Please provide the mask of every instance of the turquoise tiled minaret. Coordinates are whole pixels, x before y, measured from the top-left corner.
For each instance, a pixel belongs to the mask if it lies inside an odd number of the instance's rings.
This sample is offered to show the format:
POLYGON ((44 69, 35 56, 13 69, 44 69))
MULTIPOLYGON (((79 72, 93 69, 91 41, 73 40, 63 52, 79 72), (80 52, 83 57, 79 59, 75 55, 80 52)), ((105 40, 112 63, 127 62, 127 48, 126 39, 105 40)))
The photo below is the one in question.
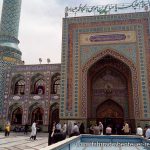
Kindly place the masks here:
MULTIPOLYGON (((2 114, 3 101, 4 97, 5 78, 5 70, 9 67, 17 64, 21 64, 22 63, 21 58, 21 53, 18 47, 19 42, 18 37, 19 22, 20 18, 21 4, 21 0, 3 0, 2 14, 1 18, 0 29, 0 119, 2 116, 5 118, 2 114)), ((4 108, 3 108, 4 111, 6 109, 4 108)))

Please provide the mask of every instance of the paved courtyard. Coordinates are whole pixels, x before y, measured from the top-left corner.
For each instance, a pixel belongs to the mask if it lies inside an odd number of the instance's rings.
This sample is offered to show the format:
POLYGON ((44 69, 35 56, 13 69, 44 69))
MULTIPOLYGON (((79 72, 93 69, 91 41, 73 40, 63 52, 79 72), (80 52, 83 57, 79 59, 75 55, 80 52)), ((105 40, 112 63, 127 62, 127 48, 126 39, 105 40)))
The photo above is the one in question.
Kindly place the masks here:
POLYGON ((38 133, 37 136, 37 140, 34 141, 29 139, 30 135, 30 133, 27 134, 29 135, 25 135, 22 133, 10 133, 10 136, 9 137, 5 137, 3 132, 0 132, 0 150, 40 150, 42 148, 47 146, 48 145, 47 141, 48 143, 48 133, 38 133))

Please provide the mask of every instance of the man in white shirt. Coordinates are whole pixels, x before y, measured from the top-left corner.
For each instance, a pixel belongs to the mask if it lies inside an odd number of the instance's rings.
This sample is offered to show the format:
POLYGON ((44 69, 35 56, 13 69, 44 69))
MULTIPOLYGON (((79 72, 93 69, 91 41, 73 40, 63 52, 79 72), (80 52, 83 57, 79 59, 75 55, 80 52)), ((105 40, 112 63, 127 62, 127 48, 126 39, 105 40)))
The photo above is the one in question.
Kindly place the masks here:
POLYGON ((62 132, 66 134, 67 130, 67 124, 65 122, 62 128, 62 132))
POLYGON ((80 134, 79 132, 79 128, 77 124, 78 123, 74 123, 74 125, 72 129, 72 133, 71 136, 76 136, 80 134))
POLYGON ((109 126, 107 126, 106 131, 106 135, 111 135, 112 133, 112 128, 109 126))
POLYGON ((138 126, 136 130, 136 135, 143 136, 143 128, 142 130, 141 126, 138 126))
POLYGON ((100 134, 101 135, 103 135, 103 126, 102 122, 99 122, 100 134))
POLYGON ((95 125, 93 128, 94 134, 96 135, 100 135, 100 129, 99 125, 95 125))
POLYGON ((150 139, 150 127, 149 125, 148 130, 147 128, 145 135, 146 133, 146 138, 149 139, 150 139))
POLYGON ((125 135, 128 135, 130 131, 129 125, 126 121, 122 129, 123 130, 125 135))
POLYGON ((58 122, 56 125, 56 129, 57 131, 61 131, 61 124, 58 122))

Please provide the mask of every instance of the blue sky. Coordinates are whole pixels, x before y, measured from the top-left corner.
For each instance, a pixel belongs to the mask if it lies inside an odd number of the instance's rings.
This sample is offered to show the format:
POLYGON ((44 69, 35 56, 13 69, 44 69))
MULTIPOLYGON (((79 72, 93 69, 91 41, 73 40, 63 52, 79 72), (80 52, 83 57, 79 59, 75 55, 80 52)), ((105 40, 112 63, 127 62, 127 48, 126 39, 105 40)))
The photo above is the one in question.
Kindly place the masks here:
MULTIPOLYGON (((62 19, 64 16, 65 7, 67 6, 71 7, 78 6, 81 4, 86 4, 90 6, 96 5, 100 5, 124 3, 131 3, 135 0, 123 0, 125 1, 117 0, 110 0, 108 1, 102 0, 52 0, 22 0, 22 6, 20 22, 19 35, 20 44, 19 45, 20 49, 22 52, 22 60, 24 60, 26 65, 27 64, 38 64, 39 62, 39 58, 42 58, 42 63, 45 64, 48 57, 49 59, 50 57, 51 63, 60 63, 61 61, 61 49, 62 27, 62 19)), ((2 4, 2 0, 0 0, 0 11, 2 4)))

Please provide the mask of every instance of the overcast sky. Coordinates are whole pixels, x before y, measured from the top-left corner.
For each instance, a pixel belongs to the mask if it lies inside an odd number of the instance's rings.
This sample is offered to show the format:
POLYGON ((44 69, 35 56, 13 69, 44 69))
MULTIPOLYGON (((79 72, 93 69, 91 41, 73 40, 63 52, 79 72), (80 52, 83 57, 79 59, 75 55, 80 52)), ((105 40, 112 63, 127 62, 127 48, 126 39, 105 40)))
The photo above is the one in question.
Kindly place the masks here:
MULTIPOLYGON (((22 52, 22 60, 24 60, 26 65, 27 64, 38 64, 39 62, 39 58, 42 58, 42 63, 45 64, 48 57, 49 59, 50 57, 51 63, 60 63, 61 61, 61 50, 62 28, 62 19, 64 16, 64 11, 66 6, 70 6, 68 7, 75 6, 79 6, 82 2, 82 4, 86 4, 90 6, 96 5, 115 4, 124 2, 125 3, 132 2, 135 0, 108 0, 110 1, 104 0, 22 0, 22 6, 20 22, 19 35, 20 44, 19 45, 20 49, 22 52)), ((0 6, 2 6, 2 1, 4 0, 0 0, 0 6)))

